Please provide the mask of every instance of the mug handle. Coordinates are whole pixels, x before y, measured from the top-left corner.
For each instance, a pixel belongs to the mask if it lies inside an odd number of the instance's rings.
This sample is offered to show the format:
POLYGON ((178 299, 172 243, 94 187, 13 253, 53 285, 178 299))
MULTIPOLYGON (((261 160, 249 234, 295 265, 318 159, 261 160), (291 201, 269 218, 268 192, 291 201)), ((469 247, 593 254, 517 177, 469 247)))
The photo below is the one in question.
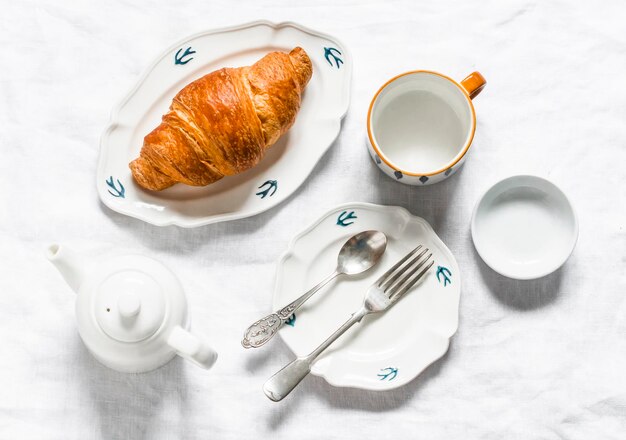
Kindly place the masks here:
POLYGON ((473 99, 483 90, 487 83, 484 77, 477 71, 473 72, 460 82, 462 86, 467 92, 470 98, 473 99))

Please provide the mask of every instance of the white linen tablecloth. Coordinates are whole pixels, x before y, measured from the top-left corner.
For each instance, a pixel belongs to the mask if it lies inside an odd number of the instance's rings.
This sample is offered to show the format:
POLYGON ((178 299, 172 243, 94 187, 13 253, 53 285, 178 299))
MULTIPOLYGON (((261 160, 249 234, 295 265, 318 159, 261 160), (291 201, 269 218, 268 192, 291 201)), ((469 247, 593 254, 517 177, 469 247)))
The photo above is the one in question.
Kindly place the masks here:
POLYGON ((626 439, 626 27, 626 4, 620 0, 598 2, 545 0, 481 1, 244 1, 58 2, 2 0, 0 20, 0 336, 0 439, 179 439, 313 438, 518 439, 626 439), (352 103, 339 137, 305 183, 287 202, 256 217, 189 230, 155 227, 110 211, 99 202, 94 185, 99 138, 111 111, 156 56, 171 43, 195 32, 258 20, 293 21, 336 36, 350 49, 354 62, 352 103), (428 220, 457 257, 463 275, 460 326, 448 353, 408 386, 386 393, 334 388, 311 376, 284 402, 271 403, 259 390, 264 380, 292 357, 285 345, 277 340, 261 351, 245 352, 238 341, 252 318, 269 310, 277 259, 295 234, 337 203, 362 201, 403 206, 428 220), (43 247, 57 241, 93 257, 115 251, 144 252, 166 263, 181 277, 190 302, 194 329, 209 336, 221 356, 210 373, 178 360, 150 374, 119 374, 96 363, 79 340, 74 321, 74 295, 43 255, 43 247), (401 186, 378 171, 366 153, 364 121, 369 100, 380 84, 395 74, 417 68, 435 69, 458 79, 477 69, 488 79, 488 86, 475 101, 478 125, 472 153, 462 170, 444 183, 422 188, 401 186), (500 178, 525 172, 553 179, 572 199, 580 220, 580 238, 573 256, 562 269, 544 279, 527 282, 510 281, 492 272, 476 255, 468 228, 472 209, 482 191, 500 178))

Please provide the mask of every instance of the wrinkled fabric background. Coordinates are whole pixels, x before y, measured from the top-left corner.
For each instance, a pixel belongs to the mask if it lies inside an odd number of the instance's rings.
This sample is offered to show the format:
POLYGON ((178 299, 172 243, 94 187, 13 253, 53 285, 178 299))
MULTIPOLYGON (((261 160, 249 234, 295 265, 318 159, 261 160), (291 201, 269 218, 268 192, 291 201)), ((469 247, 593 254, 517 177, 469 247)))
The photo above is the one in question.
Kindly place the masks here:
POLYGON ((308 438, 523 439, 625 439, 626 433, 626 42, 624 1, 531 1, 249 1, 53 2, 1 0, 0 25, 0 439, 179 439, 308 438), (277 22, 291 20, 335 36, 349 48, 354 61, 352 103, 339 138, 305 183, 287 202, 256 217, 194 229, 158 228, 110 211, 99 202, 94 185, 99 138, 112 110, 156 56, 175 41, 198 31, 243 23, 262 18, 277 22), (295 234, 335 205, 348 200, 400 205, 427 219, 455 254, 464 275, 459 328, 448 353, 408 386, 386 393, 334 388, 311 376, 282 404, 271 403, 259 390, 264 380, 292 357, 281 340, 256 352, 244 352, 239 343, 244 327, 269 308, 277 259, 295 234), (119 251, 145 252, 168 264, 181 278, 190 301, 195 331, 209 335, 221 357, 210 373, 178 360, 150 374, 126 375, 101 367, 83 347, 74 324, 74 295, 42 254, 49 242, 61 242, 92 257, 119 251), (440 71, 458 79, 477 69, 488 79, 488 87, 475 101, 479 122, 472 153, 462 170, 444 183, 420 189, 401 185, 379 173, 366 153, 364 120, 371 95, 389 77, 418 67, 440 71), (472 209, 482 191, 503 177, 524 172, 550 178, 570 196, 580 219, 580 237, 574 255, 562 269, 544 279, 526 282, 509 281, 490 270, 475 253, 468 228, 472 209))

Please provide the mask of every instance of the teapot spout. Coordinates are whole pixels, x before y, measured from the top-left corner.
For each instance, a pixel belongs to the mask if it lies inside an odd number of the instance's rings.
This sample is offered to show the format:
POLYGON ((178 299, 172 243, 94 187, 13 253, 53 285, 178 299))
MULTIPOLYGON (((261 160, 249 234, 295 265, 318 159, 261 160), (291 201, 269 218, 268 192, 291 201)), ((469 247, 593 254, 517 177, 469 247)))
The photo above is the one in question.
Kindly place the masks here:
POLYGON ((64 246, 57 244, 51 244, 46 250, 46 255, 48 259, 61 273, 63 277, 72 289, 77 293, 80 286, 85 278, 86 273, 88 269, 85 260, 71 250, 64 246))

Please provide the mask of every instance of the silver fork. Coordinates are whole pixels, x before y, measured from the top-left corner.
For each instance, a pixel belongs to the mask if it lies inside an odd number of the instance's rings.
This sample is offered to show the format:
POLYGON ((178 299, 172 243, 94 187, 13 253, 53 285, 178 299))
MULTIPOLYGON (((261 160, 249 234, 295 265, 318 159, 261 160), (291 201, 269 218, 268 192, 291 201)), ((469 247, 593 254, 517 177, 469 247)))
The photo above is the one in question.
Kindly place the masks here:
POLYGON ((432 252, 423 258, 429 251, 428 247, 424 249, 419 245, 379 278, 368 290, 365 296, 362 307, 356 312, 336 331, 307 356, 297 358, 267 380, 263 387, 264 392, 268 398, 274 401, 279 401, 286 397, 310 372, 311 366, 318 356, 336 340, 355 324, 359 322, 368 314, 383 312, 392 306, 420 280, 435 263, 431 260, 432 252))

